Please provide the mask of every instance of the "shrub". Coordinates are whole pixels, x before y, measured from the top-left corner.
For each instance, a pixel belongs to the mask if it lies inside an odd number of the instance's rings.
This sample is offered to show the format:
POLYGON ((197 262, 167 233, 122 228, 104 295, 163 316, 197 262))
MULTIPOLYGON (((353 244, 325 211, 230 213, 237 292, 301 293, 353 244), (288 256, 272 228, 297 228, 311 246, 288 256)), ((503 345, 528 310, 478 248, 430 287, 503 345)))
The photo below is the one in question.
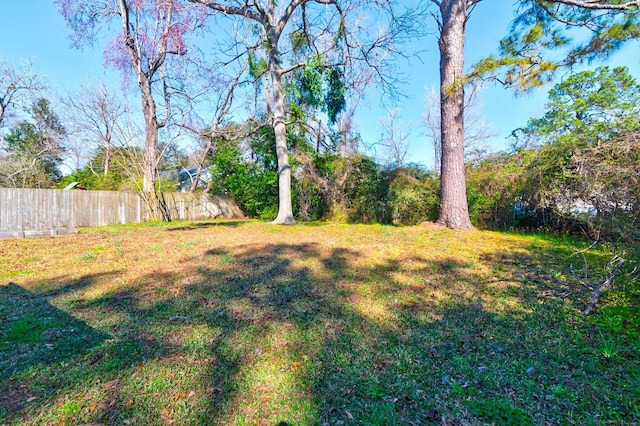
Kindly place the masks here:
POLYGON ((433 174, 429 174, 418 168, 414 167, 409 167, 394 171, 395 176, 391 181, 389 187, 389 201, 393 219, 393 223, 408 225, 412 225, 427 221, 436 221, 439 207, 439 179, 433 174))

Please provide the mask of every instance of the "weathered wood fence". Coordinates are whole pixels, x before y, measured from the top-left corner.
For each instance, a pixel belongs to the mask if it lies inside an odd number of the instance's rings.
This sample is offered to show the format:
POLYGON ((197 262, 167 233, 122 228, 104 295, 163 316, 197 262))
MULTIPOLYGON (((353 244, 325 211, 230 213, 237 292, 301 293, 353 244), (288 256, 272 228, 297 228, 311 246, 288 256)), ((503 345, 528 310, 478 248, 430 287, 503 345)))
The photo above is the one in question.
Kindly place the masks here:
MULTIPOLYGON (((64 234, 77 231, 78 227, 97 226, 114 224, 137 223, 148 220, 149 216, 145 202, 137 193, 128 192, 34 189, 0 188, 0 238, 64 234)), ((220 217, 227 218, 243 218, 242 212, 231 198, 225 196, 182 193, 161 193, 160 199, 171 220, 195 220, 220 217)))

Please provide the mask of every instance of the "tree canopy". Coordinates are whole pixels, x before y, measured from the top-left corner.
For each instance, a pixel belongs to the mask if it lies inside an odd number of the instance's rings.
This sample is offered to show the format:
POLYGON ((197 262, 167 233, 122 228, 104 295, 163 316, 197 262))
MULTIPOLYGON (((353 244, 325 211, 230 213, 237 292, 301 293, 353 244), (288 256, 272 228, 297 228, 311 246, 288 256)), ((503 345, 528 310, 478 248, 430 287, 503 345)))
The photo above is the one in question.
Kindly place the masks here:
POLYGON ((545 114, 540 118, 531 119, 526 127, 515 133, 521 137, 534 138, 536 142, 553 142, 566 137, 580 141, 584 144, 595 144, 638 130, 640 123, 640 86, 624 67, 609 68, 605 66, 570 75, 550 90, 545 114))
POLYGON ((549 83, 559 70, 581 63, 604 60, 627 42, 640 37, 640 13, 638 1, 598 0, 521 0, 509 33, 500 43, 497 55, 492 55, 474 65, 470 77, 492 78, 507 86, 513 87, 517 92, 526 91, 549 83))
POLYGON ((27 188, 31 187, 42 188, 51 186, 61 175, 59 168, 62 162, 64 152, 63 139, 66 135, 66 131, 58 116, 51 108, 50 102, 44 98, 40 98, 32 106, 30 110, 30 120, 22 120, 11 128, 5 139, 7 156, 0 159, 0 180, 7 186, 23 187, 27 188))

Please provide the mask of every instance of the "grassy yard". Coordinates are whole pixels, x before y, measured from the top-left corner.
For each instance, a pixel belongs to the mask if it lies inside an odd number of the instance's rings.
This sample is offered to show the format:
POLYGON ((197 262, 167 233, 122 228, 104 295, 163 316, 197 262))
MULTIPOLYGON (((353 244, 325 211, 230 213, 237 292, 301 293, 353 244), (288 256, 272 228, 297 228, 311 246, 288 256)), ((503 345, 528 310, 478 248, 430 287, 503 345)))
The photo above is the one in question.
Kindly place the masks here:
POLYGON ((60 424, 177 425, 275 425, 574 424, 640 424, 640 323, 637 290, 619 278, 616 292, 606 293, 588 320, 580 313, 592 295, 570 275, 570 262, 583 273, 588 261, 590 279, 596 284, 609 254, 601 247, 574 254, 588 244, 571 239, 483 232, 456 233, 433 226, 391 227, 372 225, 303 225, 276 227, 257 222, 212 221, 82 229, 80 234, 49 238, 0 241, 0 425, 60 424))

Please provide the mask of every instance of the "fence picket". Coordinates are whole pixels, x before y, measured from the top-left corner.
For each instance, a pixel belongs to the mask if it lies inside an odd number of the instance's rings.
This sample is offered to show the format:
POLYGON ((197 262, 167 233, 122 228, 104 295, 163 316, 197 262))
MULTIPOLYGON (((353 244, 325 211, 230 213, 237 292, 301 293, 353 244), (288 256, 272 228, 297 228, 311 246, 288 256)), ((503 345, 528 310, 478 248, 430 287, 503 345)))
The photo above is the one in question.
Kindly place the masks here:
MULTIPOLYGON (((114 224, 137 223, 147 220, 149 216, 142 198, 136 193, 105 191, 96 191, 0 188, 0 238, 42 235, 56 235, 60 233, 77 232, 78 227, 98 226, 114 224)), ((226 196, 208 194, 204 195, 185 193, 162 193, 172 220, 198 220, 218 217, 229 218, 243 218, 242 212, 232 199, 226 196)))

